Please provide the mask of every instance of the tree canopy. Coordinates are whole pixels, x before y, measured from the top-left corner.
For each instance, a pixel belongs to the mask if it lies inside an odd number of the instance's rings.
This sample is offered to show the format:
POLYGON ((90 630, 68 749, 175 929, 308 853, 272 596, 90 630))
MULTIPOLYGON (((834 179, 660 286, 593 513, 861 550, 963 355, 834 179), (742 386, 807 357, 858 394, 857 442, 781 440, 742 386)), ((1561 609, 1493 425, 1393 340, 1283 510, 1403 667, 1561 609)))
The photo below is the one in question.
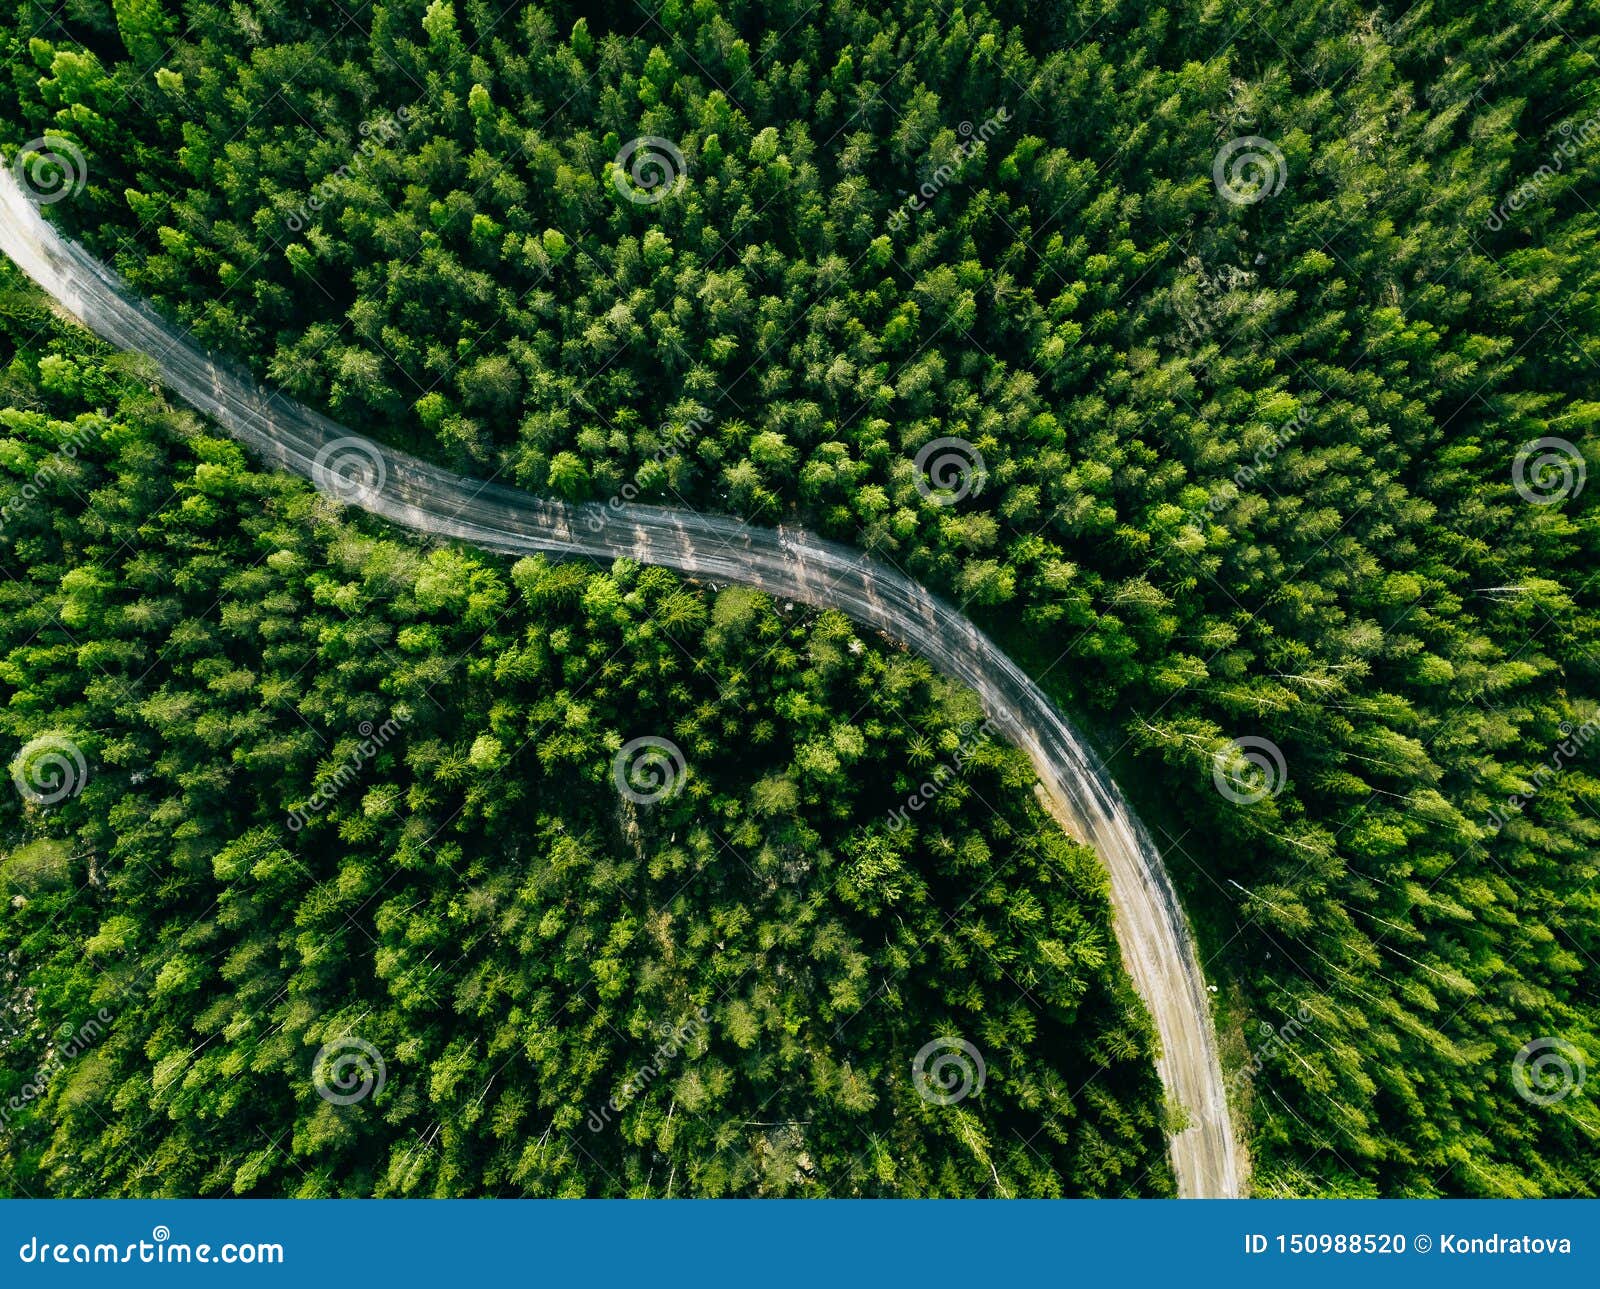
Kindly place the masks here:
MULTIPOLYGON (((83 184, 48 210, 208 343, 354 427, 463 469, 568 498, 637 498, 807 526, 893 562, 973 612, 1098 736, 1185 885, 1207 960, 1258 1194, 1595 1194, 1595 1109, 1581 1078, 1559 1099, 1523 1095, 1541 1043, 1596 1069, 1596 777, 1584 732, 1596 721, 1594 375, 1599 343, 1594 76, 1600 21, 1592 5, 1433 0, 1405 7, 1304 0, 1283 5, 909 0, 566 5, 397 0, 363 6, 75 3, 59 9, 30 1, 0 34, 13 75, 3 91, 16 142, 52 132, 84 152, 83 184)), ((62 582, 68 619, 129 588, 110 567, 62 582)), ((635 692, 680 719, 691 709, 654 673, 635 692)))

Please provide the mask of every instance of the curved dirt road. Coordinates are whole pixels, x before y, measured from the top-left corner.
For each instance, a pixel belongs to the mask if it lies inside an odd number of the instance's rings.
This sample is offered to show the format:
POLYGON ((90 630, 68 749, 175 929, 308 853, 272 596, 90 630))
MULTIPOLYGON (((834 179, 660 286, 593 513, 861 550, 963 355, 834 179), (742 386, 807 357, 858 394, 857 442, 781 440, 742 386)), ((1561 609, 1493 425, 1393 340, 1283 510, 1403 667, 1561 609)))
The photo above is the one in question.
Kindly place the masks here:
POLYGON ((1134 985, 1152 1015, 1161 1045, 1156 1067, 1168 1097, 1186 1109, 1189 1125, 1169 1142, 1179 1191, 1184 1197, 1235 1197, 1242 1193, 1242 1168, 1232 1132, 1207 992, 1190 931, 1159 853, 1088 745, 1027 676, 965 617, 908 578, 850 548, 794 530, 752 528, 726 518, 648 506, 567 505, 452 473, 362 438, 201 352, 179 329, 133 298, 107 268, 45 223, 5 166, 0 168, 0 249, 74 318, 116 347, 150 356, 168 388, 272 464, 314 482, 340 499, 411 529, 513 556, 539 552, 604 560, 625 556, 707 579, 748 584, 777 596, 839 611, 908 645, 947 675, 968 686, 1035 766, 1052 812, 1066 832, 1096 850, 1109 871, 1116 934, 1134 985))

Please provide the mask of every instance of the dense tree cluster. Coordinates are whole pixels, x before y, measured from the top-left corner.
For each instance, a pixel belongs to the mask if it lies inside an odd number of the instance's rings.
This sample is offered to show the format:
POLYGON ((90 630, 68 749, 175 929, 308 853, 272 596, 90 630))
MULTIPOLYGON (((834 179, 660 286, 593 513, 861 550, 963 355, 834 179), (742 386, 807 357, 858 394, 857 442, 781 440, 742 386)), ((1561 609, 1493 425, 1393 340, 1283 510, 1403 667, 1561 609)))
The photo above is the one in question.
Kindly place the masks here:
POLYGON ((834 614, 813 615, 734 587, 713 594, 657 569, 515 563, 378 536, 297 481, 252 472, 241 450, 52 323, 7 274, 0 430, 0 591, 0 739, 6 758, 47 738, 74 750, 67 783, 24 755, 1 796, 0 1188, 9 1194, 1161 1195, 1171 1187, 1148 1020, 1122 973, 1098 860, 1064 837, 1034 802, 1026 759, 979 730, 975 701, 834 614), (962 1099, 940 1103, 954 1074, 922 1048, 956 1037, 984 1063, 962 1099), (959 752, 960 771, 903 823, 891 811, 959 752), (639 736, 672 743, 657 764, 615 760, 639 736), (337 1100, 382 1061, 383 1085, 351 1105, 337 1100))
POLYGON ((1251 1066, 1259 1028, 1312 1017, 1235 1086, 1262 1193, 1595 1194, 1595 1109, 1586 1088, 1548 1104, 1516 1093, 1517 1057, 1533 1042, 1558 1039, 1600 1069, 1595 1006, 1597 827, 1592 760, 1558 751, 1596 716, 1595 487, 1525 501, 1514 484, 1524 444, 1559 438, 1576 477, 1596 419, 1597 233, 1593 84, 1600 20, 1592 6, 1427 0, 1404 9, 1312 0, 1282 5, 906 1, 583 5, 398 0, 363 6, 30 4, 8 33, 16 137, 63 132, 89 156, 88 187, 51 210, 210 343, 358 428, 541 492, 606 498, 631 485, 646 499, 804 523, 888 558, 977 612, 1072 708, 1097 720, 1128 786, 1165 830, 1223 994, 1230 1062, 1251 1066), (1287 772, 1276 793, 1243 805, 1217 789, 1218 754, 1240 737, 1271 741, 1287 772), (948 437, 982 454, 982 483, 952 506, 925 496, 917 453, 948 437), (638 137, 658 139, 654 173, 616 163, 638 137), (1241 192, 1225 162, 1243 138, 1260 164, 1241 192))

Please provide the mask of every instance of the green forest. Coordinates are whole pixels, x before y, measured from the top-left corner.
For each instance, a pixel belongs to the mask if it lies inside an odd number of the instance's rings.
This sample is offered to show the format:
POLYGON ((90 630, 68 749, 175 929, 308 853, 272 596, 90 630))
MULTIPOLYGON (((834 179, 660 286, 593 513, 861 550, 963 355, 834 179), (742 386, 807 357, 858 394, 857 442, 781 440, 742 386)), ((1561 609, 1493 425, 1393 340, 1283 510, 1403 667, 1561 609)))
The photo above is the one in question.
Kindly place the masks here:
POLYGON ((653 1194, 1062 1194, 1160 1194, 1170 1187, 1146 1022, 1120 973, 1096 857, 1067 841, 1031 800, 1028 763, 995 739, 971 740, 978 712, 918 662, 861 639, 839 615, 808 616, 734 587, 712 594, 656 569, 496 562, 363 531, 302 483, 252 471, 242 452, 41 314, 11 278, 5 304, 6 482, 44 478, 45 497, 5 527, 0 729, 14 745, 49 732, 71 740, 93 767, 80 792, 56 803, 5 799, 6 1094, 22 1091, 40 1054, 104 1012, 107 1031, 5 1124, 3 1165, 15 1193, 168 1195, 653 1194), (984 1092, 942 1112, 911 1086, 915 1053, 942 1034, 966 1036, 987 1062, 984 1092), (323 1099, 308 1076, 317 1050, 354 1034, 377 1051, 385 1087, 358 1106, 323 1099), (614 753, 636 734, 669 738, 683 755, 664 796, 643 767, 631 797, 613 786, 614 753), (967 742, 962 774, 906 828, 889 817, 926 768, 967 742))
MULTIPOLYGON (((1582 1073, 1600 1068, 1600 533, 1587 476, 1600 409, 1600 10, 1575 3, 1030 4, 945 0, 605 3, 26 0, 0 28, 6 156, 47 135, 81 167, 46 214, 206 345, 354 430, 462 472, 568 500, 635 500, 805 528, 872 553, 965 609, 1094 736, 1180 882, 1211 983, 1233 1111, 1257 1196, 1600 1195, 1600 1113, 1582 1073), (1570 1078, 1558 1097, 1528 1084, 1529 1058, 1557 1051, 1570 1078), (1270 748, 1267 784, 1242 783, 1231 747, 1270 748)), ((1040 811, 1027 759, 978 731, 985 714, 908 653, 839 617, 641 567, 511 561, 407 538, 272 473, 157 391, 146 369, 60 323, 14 273, 3 297, 0 725, 8 758, 65 737, 86 756, 83 791, 47 806, 12 793, 0 805, 6 1023, 0 1033, 7 1194, 1164 1195, 1173 1191, 1152 1031, 1120 963, 1099 863, 1040 811), (325 1046, 357 1033, 383 1055, 383 1088, 340 1108, 309 1077, 325 1046), (943 1106, 913 1085, 925 1044, 955 1037, 983 1053, 982 1092, 943 1106), (620 788, 612 760, 641 736, 671 740, 673 793, 641 804, 620 788), (42 1060, 104 1008, 104 1032, 30 1097, 42 1060), (963 767, 909 828, 893 812, 938 764, 963 767)))

